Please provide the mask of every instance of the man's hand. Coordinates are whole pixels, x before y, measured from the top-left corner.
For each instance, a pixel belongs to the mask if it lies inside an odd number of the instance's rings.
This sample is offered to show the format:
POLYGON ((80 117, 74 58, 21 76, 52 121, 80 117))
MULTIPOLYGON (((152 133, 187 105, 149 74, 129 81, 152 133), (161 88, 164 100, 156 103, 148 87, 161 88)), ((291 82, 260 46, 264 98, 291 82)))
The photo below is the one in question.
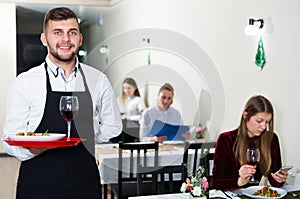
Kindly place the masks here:
POLYGON ((52 149, 57 147, 49 148, 34 148, 30 147, 32 148, 27 148, 32 154, 37 155, 38 155, 48 150, 48 149, 52 149))

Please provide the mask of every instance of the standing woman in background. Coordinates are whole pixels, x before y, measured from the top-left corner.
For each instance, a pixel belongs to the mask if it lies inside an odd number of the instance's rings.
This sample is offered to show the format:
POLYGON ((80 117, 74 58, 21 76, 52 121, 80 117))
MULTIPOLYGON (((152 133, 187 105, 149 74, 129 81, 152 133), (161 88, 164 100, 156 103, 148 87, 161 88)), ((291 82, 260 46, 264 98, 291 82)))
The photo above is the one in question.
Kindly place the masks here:
POLYGON ((145 104, 143 100, 140 96, 140 94, 135 81, 133 78, 128 77, 123 81, 122 86, 122 94, 117 100, 119 109, 122 116, 122 119, 125 119, 138 122, 140 120, 141 114, 146 108, 145 104))

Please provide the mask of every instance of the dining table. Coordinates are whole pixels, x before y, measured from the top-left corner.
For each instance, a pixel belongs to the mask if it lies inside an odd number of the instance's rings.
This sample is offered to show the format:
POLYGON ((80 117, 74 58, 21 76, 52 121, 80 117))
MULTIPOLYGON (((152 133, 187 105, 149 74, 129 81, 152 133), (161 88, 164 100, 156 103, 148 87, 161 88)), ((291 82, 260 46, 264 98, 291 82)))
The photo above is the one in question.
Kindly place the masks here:
MULTIPOLYGON (((98 159, 99 164, 98 166, 101 178, 101 184, 105 186, 104 191, 106 191, 108 185, 118 182, 118 144, 113 144, 100 144, 96 145, 96 154, 95 154, 98 159)), ((182 164, 184 149, 184 143, 179 142, 159 143, 159 151, 158 162, 159 166, 170 165, 178 165, 182 164)), ((164 194, 145 196, 139 196, 129 197, 129 199, 163 199, 167 198, 178 199, 188 199, 190 194, 184 193, 174 193, 172 194, 164 194)), ((226 196, 223 191, 218 190, 214 190, 213 194, 210 189, 210 198, 220 198, 239 199, 237 198, 246 199, 251 198, 243 194, 243 189, 232 191, 236 195, 226 196)), ((298 197, 300 198, 300 185, 291 185, 287 184, 280 188, 287 191, 287 194, 281 199, 293 199, 298 197)), ((107 191, 104 196, 106 199, 107 191)), ((126 154, 124 154, 124 155, 126 159, 126 154)), ((153 153, 154 156, 154 152, 149 152, 153 153)))
MULTIPOLYGON (((222 199, 222 198, 229 199, 252 199, 250 198, 259 199, 270 199, 270 196, 269 198, 265 197, 258 197, 252 196, 254 197, 249 197, 245 195, 243 195, 243 189, 242 189, 227 193, 227 197, 223 191, 217 190, 212 190, 211 189, 209 198, 222 199)), ((127 199, 171 199, 169 198, 176 199, 190 199, 190 195, 187 193, 175 193, 171 194, 160 194, 156 195, 138 196, 130 197, 127 199)), ((276 198, 275 199, 281 198, 284 199, 295 199, 299 197, 300 199, 300 186, 288 185, 284 185, 284 186, 280 188, 283 189, 287 191, 287 193, 285 196, 276 198)))
MULTIPOLYGON (((95 148, 95 156, 97 160, 101 179, 101 183, 103 190, 104 199, 106 199, 109 194, 108 192, 110 188, 110 184, 118 183, 118 148, 119 144, 111 143, 105 144, 97 144, 95 148)), ((159 144, 158 160, 158 166, 176 165, 180 165, 182 164, 184 148, 184 142, 178 141, 173 142, 167 142, 159 144)), ((149 151, 147 158, 149 158, 150 162, 154 160, 150 157, 153 155, 154 157, 154 151, 149 151)), ((123 161, 129 161, 129 153, 127 154, 123 154, 123 161)), ((129 171, 129 164, 123 164, 123 169, 129 171)), ((181 174, 175 174, 174 179, 181 178, 181 174)))
MULTIPOLYGON (((96 147, 95 157, 99 157, 98 158, 99 165, 98 166, 101 178, 101 184, 108 184, 117 183, 118 181, 118 144, 97 144, 96 147)), ((159 143, 158 162, 158 166, 177 165, 181 165, 183 160, 184 144, 183 142, 172 142, 174 143, 160 144, 159 143)), ((127 155, 127 160, 126 159, 126 154, 123 155, 126 161, 129 161, 129 152, 127 155)), ((151 155, 154 155, 154 151, 152 152, 150 151, 148 156, 151 160, 151 155)), ((126 164, 124 164, 124 170, 126 170, 126 164)))

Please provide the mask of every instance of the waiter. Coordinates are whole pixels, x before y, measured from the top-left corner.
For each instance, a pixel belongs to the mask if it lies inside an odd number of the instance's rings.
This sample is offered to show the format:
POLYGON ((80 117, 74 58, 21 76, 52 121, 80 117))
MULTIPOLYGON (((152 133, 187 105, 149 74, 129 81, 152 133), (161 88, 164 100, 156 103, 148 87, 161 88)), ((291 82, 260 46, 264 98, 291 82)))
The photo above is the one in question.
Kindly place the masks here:
POLYGON ((49 10, 44 19, 43 32, 40 37, 43 45, 47 47, 48 54, 43 64, 21 74, 13 82, 8 92, 7 116, 4 128, 4 135, 30 131, 37 132, 63 133, 67 133, 67 123, 59 113, 59 101, 61 96, 77 96, 79 100, 79 113, 71 125, 71 137, 77 137, 86 138, 86 141, 74 147, 54 148, 27 148, 12 146, 4 144, 7 153, 16 157, 22 161, 20 168, 17 186, 17 199, 101 199, 101 189, 99 173, 94 155, 95 147, 95 142, 103 142, 119 135, 122 129, 122 125, 113 90, 109 81, 103 73, 91 67, 79 62, 76 56, 83 39, 75 13, 67 7, 60 7, 49 10))

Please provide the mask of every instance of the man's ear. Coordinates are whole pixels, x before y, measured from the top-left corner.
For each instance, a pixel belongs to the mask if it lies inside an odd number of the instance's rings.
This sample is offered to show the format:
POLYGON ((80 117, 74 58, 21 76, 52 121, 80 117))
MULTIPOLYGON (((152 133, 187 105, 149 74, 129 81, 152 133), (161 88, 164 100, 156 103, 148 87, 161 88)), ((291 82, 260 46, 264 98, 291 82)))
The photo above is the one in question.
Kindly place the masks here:
POLYGON ((40 38, 41 41, 44 46, 47 47, 47 42, 45 33, 41 33, 40 38))
POLYGON ((248 114, 245 110, 242 115, 244 119, 247 117, 248 114))

